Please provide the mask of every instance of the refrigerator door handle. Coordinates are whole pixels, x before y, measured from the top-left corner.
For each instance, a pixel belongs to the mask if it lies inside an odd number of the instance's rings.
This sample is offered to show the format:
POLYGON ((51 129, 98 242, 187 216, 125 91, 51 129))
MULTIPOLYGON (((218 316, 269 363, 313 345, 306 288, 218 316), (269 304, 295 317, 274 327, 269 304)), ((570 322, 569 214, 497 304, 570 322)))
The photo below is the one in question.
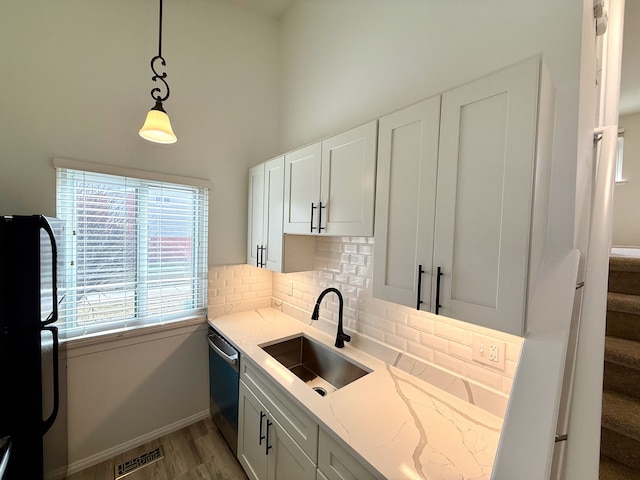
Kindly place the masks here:
POLYGON ((55 421, 58 414, 60 401, 59 380, 59 373, 58 369, 59 365, 58 350, 59 350, 58 331, 57 327, 42 327, 41 331, 47 330, 51 332, 53 339, 53 350, 52 354, 53 358, 53 409, 48 419, 42 421, 42 433, 43 435, 51 428, 55 421))
POLYGON ((57 321, 58 319, 57 278, 57 247, 53 231, 49 223, 45 217, 40 217, 40 227, 49 235, 52 251, 52 287, 53 285, 52 293, 53 297, 52 302, 53 308, 52 312, 43 323, 43 325, 48 325, 57 321))

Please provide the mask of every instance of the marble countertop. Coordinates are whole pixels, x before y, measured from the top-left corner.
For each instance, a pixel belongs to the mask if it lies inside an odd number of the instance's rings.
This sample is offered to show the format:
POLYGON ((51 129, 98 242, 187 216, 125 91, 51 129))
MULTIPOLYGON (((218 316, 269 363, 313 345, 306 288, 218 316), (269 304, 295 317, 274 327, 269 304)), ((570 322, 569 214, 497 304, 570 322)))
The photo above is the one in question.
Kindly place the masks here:
POLYGON ((490 479, 493 464, 502 427, 502 419, 374 357, 346 343, 343 349, 333 347, 334 338, 275 309, 265 308, 226 315, 208 322, 234 344, 245 358, 249 358, 293 399, 303 406, 320 425, 374 473, 383 478, 394 479, 490 479), (319 395, 260 348, 264 344, 300 333, 314 339, 370 370, 369 374, 324 397, 319 395))

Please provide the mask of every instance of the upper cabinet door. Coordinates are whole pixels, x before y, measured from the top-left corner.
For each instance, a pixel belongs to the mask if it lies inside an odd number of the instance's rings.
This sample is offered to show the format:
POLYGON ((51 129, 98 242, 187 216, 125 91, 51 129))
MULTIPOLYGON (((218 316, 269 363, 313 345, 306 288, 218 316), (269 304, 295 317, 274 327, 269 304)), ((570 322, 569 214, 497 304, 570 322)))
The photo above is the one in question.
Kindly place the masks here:
POLYGON ((376 258, 373 281, 373 297, 416 308, 431 310, 431 270, 433 250, 440 109, 440 95, 381 118, 379 124, 377 185, 376 189, 375 238, 375 248, 376 258), (419 265, 425 271, 419 278, 419 265), (418 285, 422 302, 418 304, 418 285))
POLYGON ((535 58, 443 94, 438 172, 437 207, 435 234, 434 269, 441 266, 440 314, 518 335, 522 334, 526 300, 535 153, 539 78, 539 59, 535 58))
POLYGON ((314 144, 285 155, 284 224, 284 233, 297 234, 317 234, 320 193, 321 142, 314 144))
POLYGON ((247 263, 256 266, 260 266, 261 251, 260 250, 264 243, 263 229, 264 227, 264 213, 263 206, 265 201, 264 194, 264 163, 249 169, 248 221, 247 263))
POLYGON ((263 261, 267 269, 278 272, 282 271, 283 241, 283 212, 284 190, 284 156, 281 156, 264 163, 264 196, 265 200, 264 205, 264 236, 266 247, 263 256, 263 261))
POLYGON ((322 141, 321 194, 321 203, 318 217, 321 222, 319 228, 321 234, 336 235, 373 236, 375 192, 377 120, 370 122, 322 141))

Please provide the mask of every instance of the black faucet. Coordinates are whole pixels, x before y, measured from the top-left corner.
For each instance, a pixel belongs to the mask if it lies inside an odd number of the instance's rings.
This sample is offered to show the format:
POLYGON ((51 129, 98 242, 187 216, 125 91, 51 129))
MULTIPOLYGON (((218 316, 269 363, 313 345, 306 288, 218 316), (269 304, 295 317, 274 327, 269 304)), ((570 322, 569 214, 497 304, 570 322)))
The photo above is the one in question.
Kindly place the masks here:
POLYGON ((343 333, 343 298, 341 293, 338 289, 334 288, 328 288, 322 291, 317 300, 311 319, 314 320, 318 320, 319 316, 319 312, 320 304, 325 295, 331 292, 333 292, 337 294, 339 301, 339 316, 338 321, 337 334, 335 344, 337 348, 344 348, 344 341, 350 342, 351 338, 350 335, 343 333))

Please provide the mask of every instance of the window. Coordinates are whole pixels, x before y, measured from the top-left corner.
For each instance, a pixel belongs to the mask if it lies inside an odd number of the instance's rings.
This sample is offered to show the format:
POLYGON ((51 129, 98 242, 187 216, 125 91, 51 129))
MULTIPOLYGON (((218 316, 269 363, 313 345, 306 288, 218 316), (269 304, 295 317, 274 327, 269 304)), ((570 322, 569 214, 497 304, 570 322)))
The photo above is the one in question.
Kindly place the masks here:
POLYGON ((68 261, 63 273, 65 292, 60 308, 59 328, 63 339, 151 324, 163 323, 204 313, 207 303, 208 188, 65 168, 57 161, 57 217, 66 221, 66 234, 61 243, 68 261))
POLYGON ((623 173, 623 165, 624 143, 624 129, 619 129, 618 132, 616 153, 615 176, 615 182, 624 182, 623 173))

